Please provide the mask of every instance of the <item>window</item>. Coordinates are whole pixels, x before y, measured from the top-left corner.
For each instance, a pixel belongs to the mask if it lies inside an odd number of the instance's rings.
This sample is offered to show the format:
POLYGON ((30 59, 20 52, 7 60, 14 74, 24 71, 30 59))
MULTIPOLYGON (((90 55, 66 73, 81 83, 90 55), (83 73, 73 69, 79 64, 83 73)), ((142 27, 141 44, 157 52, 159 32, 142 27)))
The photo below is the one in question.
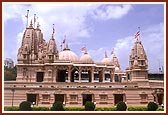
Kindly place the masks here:
POLYGON ((107 95, 100 95, 100 100, 103 101, 107 101, 108 97, 107 95))
POLYGON ((141 103, 147 102, 148 95, 146 94, 140 94, 141 99, 141 103))
POLYGON ((42 95, 42 100, 45 101, 49 101, 50 97, 51 96, 47 94, 43 94, 45 95, 42 95))
POLYGON ((70 95, 70 99, 71 101, 76 102, 78 97, 76 96, 78 95, 70 95))

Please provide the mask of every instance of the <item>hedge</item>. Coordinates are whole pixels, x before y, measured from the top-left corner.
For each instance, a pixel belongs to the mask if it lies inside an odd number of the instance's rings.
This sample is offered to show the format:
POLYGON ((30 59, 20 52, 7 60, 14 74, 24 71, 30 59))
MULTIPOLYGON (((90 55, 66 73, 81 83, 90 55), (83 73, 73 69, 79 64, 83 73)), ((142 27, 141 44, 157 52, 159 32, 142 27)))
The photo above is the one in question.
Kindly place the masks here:
POLYGON ((12 106, 14 107, 10 106, 5 106, 4 109, 4 111, 19 111, 19 106, 12 106))
POLYGON ((51 109, 48 107, 32 107, 32 111, 49 111, 51 109))
POLYGON ((84 111, 84 107, 64 107, 65 111, 84 111))
MULTIPOLYGON (((147 107, 145 106, 128 106, 128 111, 147 111, 147 107)), ((114 107, 97 107, 96 106, 95 111, 116 111, 116 107, 112 106, 114 107)), ((64 107, 65 111, 84 111, 84 107, 64 107)), ((17 106, 12 106, 14 107, 10 106, 5 106, 4 109, 4 111, 19 111, 19 107, 17 106)), ((32 107, 32 111, 50 111, 50 108, 46 107, 32 107)), ((163 111, 165 110, 161 107, 160 107, 155 111, 163 111)))
POLYGON ((116 111, 116 107, 97 107, 96 106, 95 111, 116 111))
POLYGON ((145 106, 129 106, 128 109, 128 111, 147 111, 147 107, 145 106))

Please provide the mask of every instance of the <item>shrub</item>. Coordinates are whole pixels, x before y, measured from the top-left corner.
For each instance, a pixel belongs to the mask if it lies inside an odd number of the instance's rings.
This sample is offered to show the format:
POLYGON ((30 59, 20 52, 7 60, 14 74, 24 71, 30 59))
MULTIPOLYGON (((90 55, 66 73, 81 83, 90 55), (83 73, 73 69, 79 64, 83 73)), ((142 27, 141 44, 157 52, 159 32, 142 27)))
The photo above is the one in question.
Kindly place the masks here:
POLYGON ((94 111, 95 107, 95 104, 94 103, 90 101, 86 101, 85 106, 85 110, 88 111, 94 111))
POLYGON ((147 106, 149 112, 150 111, 156 111, 158 107, 158 105, 154 102, 149 102, 147 106))
POLYGON ((64 107, 65 111, 84 111, 84 108, 82 107, 65 107, 65 109, 64 107))
POLYGON ((4 111, 19 111, 19 107, 17 106, 12 106, 14 107, 9 106, 5 106, 4 109, 4 111))
POLYGON ((47 107, 32 107, 32 110, 35 111, 48 111, 51 110, 47 107))
POLYGON ((51 111, 64 111, 63 105, 62 102, 58 101, 57 100, 54 104, 53 102, 53 106, 51 107, 51 111))
POLYGON ((147 107, 145 106, 130 106, 129 108, 128 106, 128 111, 147 111, 147 107))
POLYGON ((116 110, 119 111, 126 111, 127 107, 127 105, 125 104, 126 103, 121 101, 117 103, 117 105, 116 110))
POLYGON ((20 103, 19 108, 20 111, 31 111, 32 110, 31 105, 31 103, 27 101, 24 101, 20 103))

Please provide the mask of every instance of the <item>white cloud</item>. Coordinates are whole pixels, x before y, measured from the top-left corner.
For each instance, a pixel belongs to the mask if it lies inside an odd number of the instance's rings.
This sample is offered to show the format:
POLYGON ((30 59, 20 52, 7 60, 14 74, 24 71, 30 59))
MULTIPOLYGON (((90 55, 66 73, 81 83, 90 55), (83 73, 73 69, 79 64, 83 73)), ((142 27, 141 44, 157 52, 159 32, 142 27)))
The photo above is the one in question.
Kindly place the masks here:
POLYGON ((99 7, 95 10, 92 12, 91 11, 93 18, 102 20, 117 19, 121 18, 127 14, 132 8, 132 6, 127 4, 127 5, 118 6, 114 5, 116 6, 110 5, 106 6, 105 8, 101 8, 99 7))

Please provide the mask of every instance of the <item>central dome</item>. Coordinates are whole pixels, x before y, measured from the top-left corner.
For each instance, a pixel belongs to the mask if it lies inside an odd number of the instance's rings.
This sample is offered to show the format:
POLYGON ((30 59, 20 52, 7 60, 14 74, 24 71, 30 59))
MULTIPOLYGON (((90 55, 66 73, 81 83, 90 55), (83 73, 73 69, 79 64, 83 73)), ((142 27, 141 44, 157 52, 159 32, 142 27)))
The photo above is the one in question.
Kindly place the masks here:
POLYGON ((65 49, 59 53, 59 60, 66 61, 74 61, 72 62, 77 61, 78 61, 78 57, 74 52, 70 51, 69 47, 68 49, 68 44, 65 49))
POLYGON ((83 53, 85 54, 80 57, 80 62, 85 63, 94 63, 94 62, 91 57, 88 53, 83 53))

